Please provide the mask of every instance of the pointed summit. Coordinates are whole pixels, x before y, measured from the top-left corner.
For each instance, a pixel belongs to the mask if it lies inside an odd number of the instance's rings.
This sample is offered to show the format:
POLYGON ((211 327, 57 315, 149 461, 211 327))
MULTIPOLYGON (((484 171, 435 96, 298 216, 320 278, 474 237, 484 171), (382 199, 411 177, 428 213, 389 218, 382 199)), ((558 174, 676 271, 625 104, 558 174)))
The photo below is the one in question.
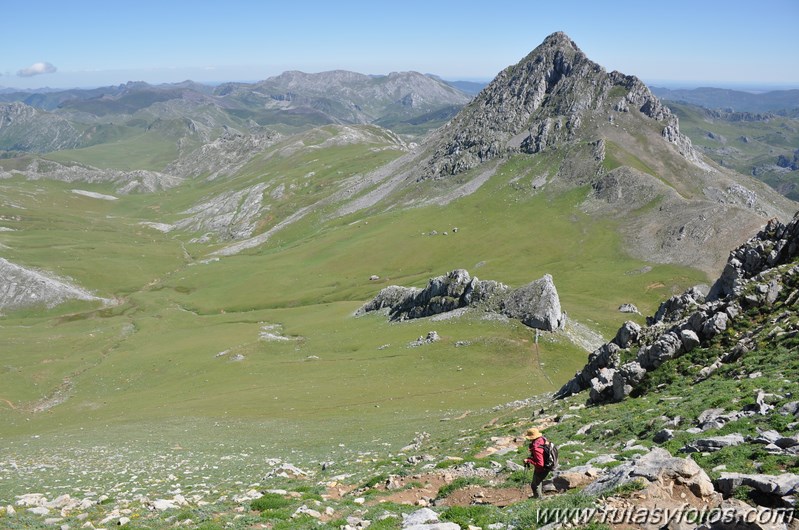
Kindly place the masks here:
POLYGON ((565 33, 557 32, 550 35, 519 63, 504 70, 440 132, 439 143, 428 163, 425 177, 441 178, 468 170, 486 161, 518 152, 534 153, 563 146, 578 140, 597 141, 602 137, 601 128, 612 126, 613 113, 635 111, 648 121, 657 121, 664 140, 675 145, 683 156, 695 162, 699 161, 687 138, 679 132, 676 117, 671 114, 638 78, 615 72, 607 73, 605 69, 589 59, 565 33))
POLYGON ((557 31, 547 36, 537 50, 543 47, 560 48, 571 48, 578 52, 582 53, 579 48, 571 38, 565 33, 561 31, 557 31))

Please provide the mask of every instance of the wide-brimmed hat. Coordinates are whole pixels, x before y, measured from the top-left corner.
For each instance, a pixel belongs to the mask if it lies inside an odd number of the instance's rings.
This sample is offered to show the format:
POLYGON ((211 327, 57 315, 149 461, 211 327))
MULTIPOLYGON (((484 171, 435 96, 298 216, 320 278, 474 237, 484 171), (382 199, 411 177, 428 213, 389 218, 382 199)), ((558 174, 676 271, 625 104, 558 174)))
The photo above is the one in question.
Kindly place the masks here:
POLYGON ((525 438, 529 440, 534 440, 540 438, 542 435, 538 428, 531 428, 527 430, 525 434, 525 438))

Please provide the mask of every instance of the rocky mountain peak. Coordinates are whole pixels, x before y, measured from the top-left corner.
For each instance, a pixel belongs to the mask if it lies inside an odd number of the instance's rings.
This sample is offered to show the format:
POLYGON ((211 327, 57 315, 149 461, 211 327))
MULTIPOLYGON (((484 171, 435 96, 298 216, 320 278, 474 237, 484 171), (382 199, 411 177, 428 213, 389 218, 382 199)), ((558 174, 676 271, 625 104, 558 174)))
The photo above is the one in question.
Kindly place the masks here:
POLYGON ((679 152, 689 159, 698 160, 687 138, 679 132, 677 119, 649 90, 639 79, 616 72, 608 73, 603 67, 589 59, 564 32, 556 32, 549 36, 520 62, 503 70, 459 115, 440 131, 439 142, 428 164, 425 177, 439 178, 463 172, 485 161, 516 152, 535 153, 581 139, 595 142, 603 136, 596 131, 604 127, 612 126, 611 113, 637 111, 647 118, 661 122, 663 139, 677 146, 679 152))
POLYGON ((578 51, 580 51, 577 45, 569 38, 567 34, 561 31, 558 31, 551 34, 544 39, 542 46, 559 47, 563 47, 567 46, 572 48, 578 51))

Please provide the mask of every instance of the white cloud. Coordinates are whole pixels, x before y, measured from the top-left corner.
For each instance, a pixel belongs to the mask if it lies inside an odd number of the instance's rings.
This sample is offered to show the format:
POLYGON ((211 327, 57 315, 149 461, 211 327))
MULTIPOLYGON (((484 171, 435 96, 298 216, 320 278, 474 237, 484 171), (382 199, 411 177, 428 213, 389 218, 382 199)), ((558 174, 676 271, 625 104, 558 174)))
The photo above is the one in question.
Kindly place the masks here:
POLYGON ((47 62, 37 62, 29 67, 22 69, 17 72, 17 75, 21 77, 30 77, 38 75, 55 73, 58 70, 55 66, 47 62))

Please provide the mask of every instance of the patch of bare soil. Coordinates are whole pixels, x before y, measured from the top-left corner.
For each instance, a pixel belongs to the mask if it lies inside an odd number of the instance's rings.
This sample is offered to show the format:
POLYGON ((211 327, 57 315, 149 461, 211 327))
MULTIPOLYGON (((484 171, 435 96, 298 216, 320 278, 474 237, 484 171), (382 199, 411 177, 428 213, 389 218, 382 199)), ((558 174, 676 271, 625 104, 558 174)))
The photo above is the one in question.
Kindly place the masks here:
POLYGON ((491 505, 502 507, 508 506, 522 501, 527 499, 531 493, 530 486, 526 484, 518 488, 494 488, 475 485, 471 485, 455 491, 447 497, 439 501, 436 505, 449 506, 491 505))

